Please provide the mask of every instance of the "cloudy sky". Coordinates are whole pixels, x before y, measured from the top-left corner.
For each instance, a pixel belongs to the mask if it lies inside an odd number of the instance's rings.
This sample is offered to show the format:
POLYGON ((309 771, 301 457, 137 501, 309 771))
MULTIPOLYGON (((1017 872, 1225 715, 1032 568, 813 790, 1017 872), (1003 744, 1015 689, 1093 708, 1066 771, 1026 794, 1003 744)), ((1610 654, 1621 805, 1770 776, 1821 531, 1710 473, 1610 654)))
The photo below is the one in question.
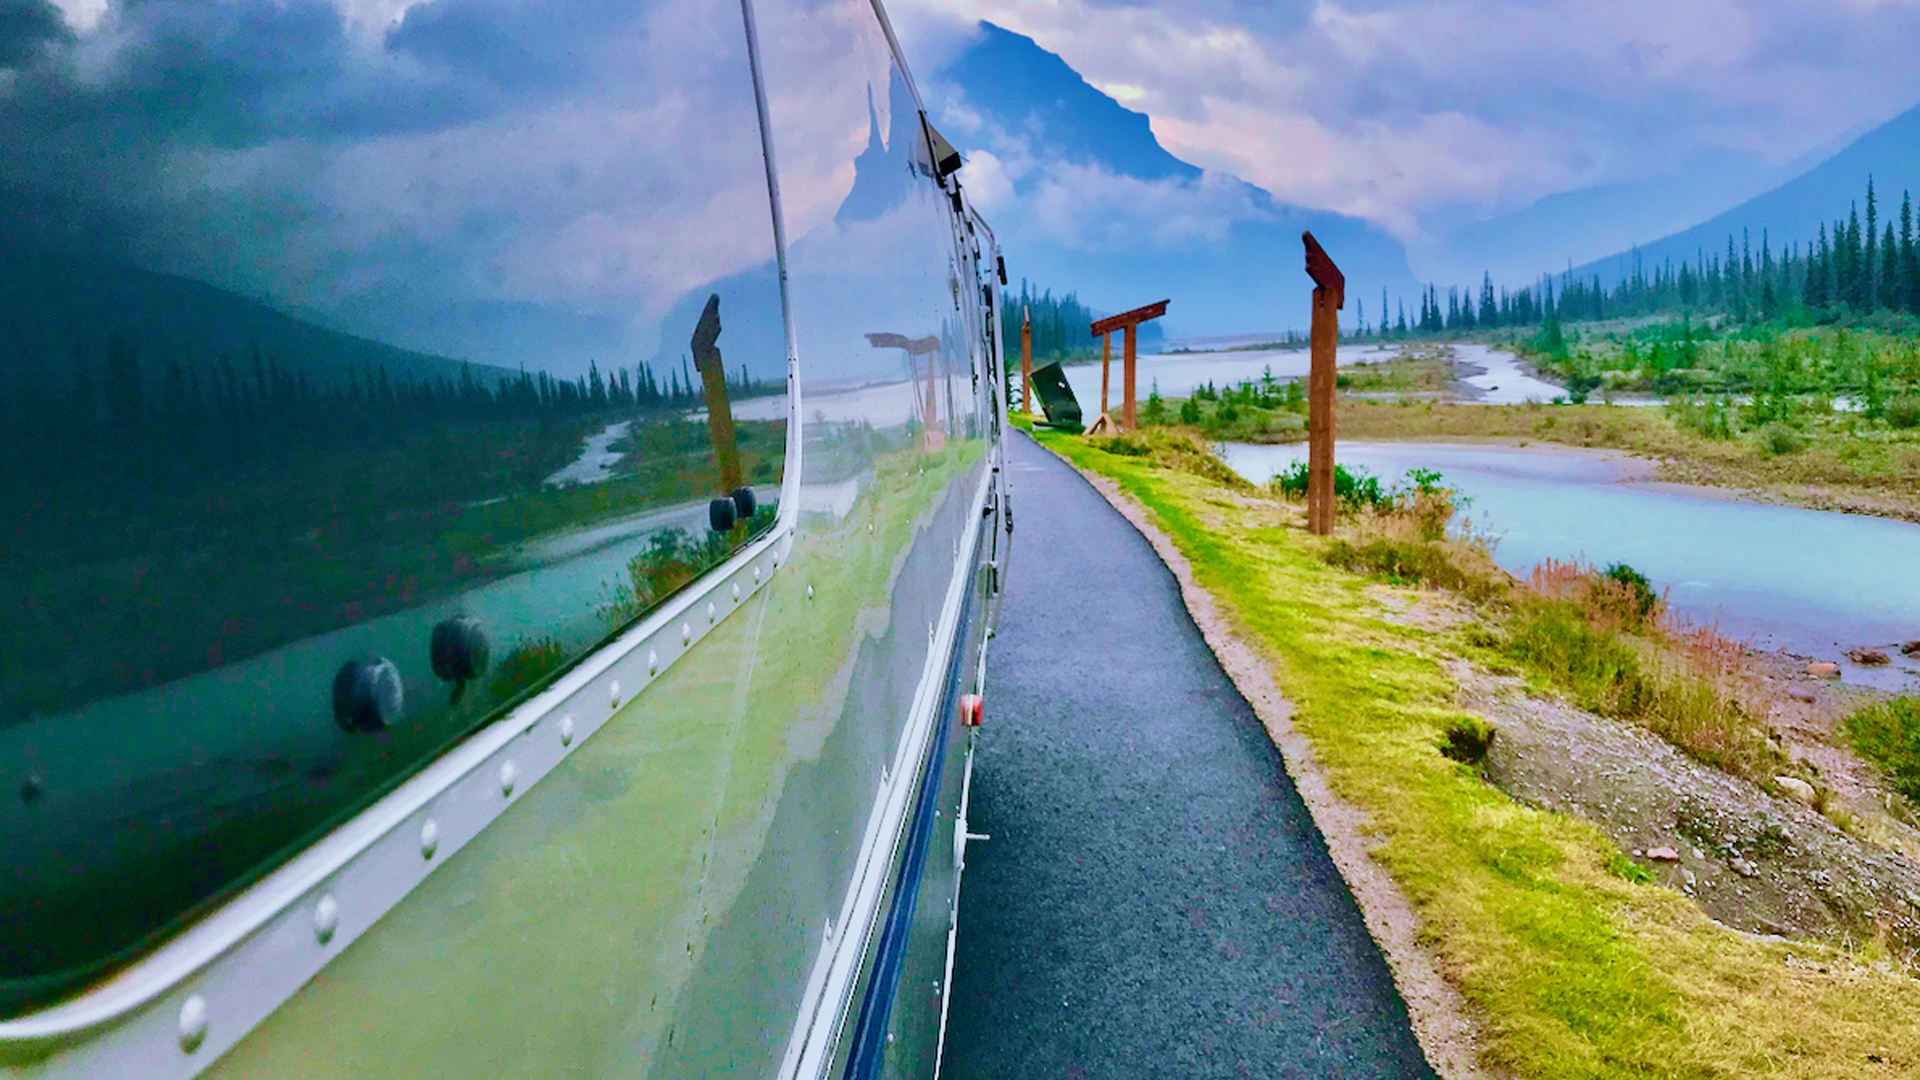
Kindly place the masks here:
POLYGON ((1175 154, 1202 167, 1232 172, 1288 202, 1362 216, 1413 245, 1465 220, 1511 210, 1553 193, 1659 177, 1782 179, 1782 171, 1920 102, 1920 0, 1561 0, 1517 5, 1496 0, 1301 2, 1297 0, 1203 0, 1135 4, 1075 0, 895 0, 889 5, 917 67, 936 67, 983 19, 1033 37, 1105 91, 1152 118, 1154 134, 1175 154))

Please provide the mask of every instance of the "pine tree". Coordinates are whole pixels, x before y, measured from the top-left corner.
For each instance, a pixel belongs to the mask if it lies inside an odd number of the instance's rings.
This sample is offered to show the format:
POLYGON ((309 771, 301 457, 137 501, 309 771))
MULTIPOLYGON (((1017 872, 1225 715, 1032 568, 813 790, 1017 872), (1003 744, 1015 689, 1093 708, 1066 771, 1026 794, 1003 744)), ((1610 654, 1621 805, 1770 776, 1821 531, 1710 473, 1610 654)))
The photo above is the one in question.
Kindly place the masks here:
POLYGON ((1903 192, 1901 215, 1900 239, 1902 271, 1900 280, 1904 290, 1900 305, 1911 313, 1920 314, 1920 251, 1916 251, 1916 242, 1910 194, 1903 192))
POLYGON ((1897 309, 1899 302, 1897 295, 1900 275, 1899 254, 1892 225, 1890 221, 1884 228, 1884 232, 1879 249, 1881 253, 1874 307, 1884 309, 1897 309))
POLYGON ((1857 310, 1863 307, 1864 298, 1862 264, 1863 257, 1860 221, 1856 204, 1851 208, 1846 229, 1844 252, 1838 268, 1841 272, 1836 283, 1839 287, 1844 301, 1857 310))
POLYGON ((1833 304, 1831 285, 1831 248, 1826 226, 1823 222, 1819 228, 1816 247, 1809 252, 1806 280, 1803 291, 1803 303, 1808 307, 1816 310, 1825 309, 1833 304))
POLYGON ((1864 246, 1859 286, 1861 297, 1860 307, 1865 310, 1873 309, 1878 294, 1875 278, 1878 269, 1877 250, 1877 200, 1872 176, 1869 175, 1866 194, 1866 212, 1864 246))

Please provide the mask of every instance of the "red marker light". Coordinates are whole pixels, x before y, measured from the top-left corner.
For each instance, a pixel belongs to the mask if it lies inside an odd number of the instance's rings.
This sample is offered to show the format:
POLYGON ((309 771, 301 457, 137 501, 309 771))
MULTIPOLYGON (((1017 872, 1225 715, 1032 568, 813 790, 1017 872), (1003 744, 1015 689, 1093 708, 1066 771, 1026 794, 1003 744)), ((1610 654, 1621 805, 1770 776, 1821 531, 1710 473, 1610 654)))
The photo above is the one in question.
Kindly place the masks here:
POLYGON ((982 696, 977 694, 968 694, 961 697, 961 721, 964 727, 980 727, 984 718, 984 700, 982 696))

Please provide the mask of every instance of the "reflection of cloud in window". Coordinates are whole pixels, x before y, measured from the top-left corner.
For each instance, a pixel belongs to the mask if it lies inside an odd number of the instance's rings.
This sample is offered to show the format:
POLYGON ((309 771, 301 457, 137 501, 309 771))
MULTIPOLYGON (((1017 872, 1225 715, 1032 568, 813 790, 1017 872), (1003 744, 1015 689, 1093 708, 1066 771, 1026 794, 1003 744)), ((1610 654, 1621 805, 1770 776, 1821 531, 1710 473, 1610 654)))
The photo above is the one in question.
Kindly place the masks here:
MULTIPOLYGON (((434 309, 495 305, 494 325, 537 307, 546 325, 580 319, 602 341, 613 327, 627 344, 652 341, 657 321, 682 295, 771 258, 768 211, 738 10, 689 0, 658 0, 640 6, 471 0, 263 3, 243 18, 230 5, 152 0, 95 19, 93 33, 65 32, 86 17, 49 8, 31 39, 18 19, 0 31, 0 64, 21 63, 12 93, 0 100, 0 183, 31 195, 32 220, 0 208, 0 232, 68 251, 84 239, 96 254, 185 275, 295 309, 326 312, 355 329, 423 348, 505 363, 543 358, 483 355, 487 340, 465 340, 439 326, 434 309)), ((584 369, 586 356, 551 358, 584 369)))

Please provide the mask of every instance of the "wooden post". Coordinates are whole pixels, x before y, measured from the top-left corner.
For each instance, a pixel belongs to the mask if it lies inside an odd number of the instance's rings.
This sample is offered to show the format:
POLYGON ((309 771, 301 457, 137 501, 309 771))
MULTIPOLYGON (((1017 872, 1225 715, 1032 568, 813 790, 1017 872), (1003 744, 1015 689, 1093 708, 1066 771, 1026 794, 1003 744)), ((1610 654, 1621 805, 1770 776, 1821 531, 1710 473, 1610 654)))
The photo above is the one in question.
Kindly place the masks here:
POLYGON ((1089 433, 1113 429, 1132 430, 1137 428, 1136 389, 1137 325, 1164 315, 1170 301, 1165 300, 1100 320, 1090 325, 1091 333, 1102 339, 1102 377, 1101 408, 1099 418, 1088 429, 1089 433), (1122 420, 1116 425, 1108 414, 1111 348, 1110 335, 1117 331, 1123 333, 1122 420))
POLYGON ((944 445, 944 434, 941 430, 937 408, 936 383, 938 364, 936 357, 941 345, 939 337, 911 339, 901 334, 881 332, 864 335, 874 348, 898 348, 904 353, 908 366, 914 405, 920 410, 924 442, 927 448, 936 450, 944 445), (929 357, 928 370, 923 390, 916 358, 923 355, 929 357))
POLYGON ((1105 418, 1108 412, 1109 392, 1109 374, 1111 354, 1110 345, 1110 335, 1102 334, 1102 368, 1101 397, 1099 415, 1105 418))
POLYGON ((1309 531, 1320 536, 1332 533, 1335 509, 1335 408, 1338 311, 1344 303, 1344 277, 1309 232, 1303 232, 1307 272, 1315 282, 1310 336, 1308 518, 1309 531))
POLYGON ((1022 411, 1030 415, 1035 414, 1035 397, 1032 379, 1032 335, 1030 319, 1030 308, 1023 306, 1023 323, 1021 331, 1021 391, 1022 411))
POLYGON ((737 439, 725 378, 721 354, 717 347, 717 338, 721 331, 718 295, 713 293, 705 307, 690 341, 694 360, 701 374, 708 411, 709 430, 722 492, 729 493, 743 486, 743 475, 738 456, 737 439))

